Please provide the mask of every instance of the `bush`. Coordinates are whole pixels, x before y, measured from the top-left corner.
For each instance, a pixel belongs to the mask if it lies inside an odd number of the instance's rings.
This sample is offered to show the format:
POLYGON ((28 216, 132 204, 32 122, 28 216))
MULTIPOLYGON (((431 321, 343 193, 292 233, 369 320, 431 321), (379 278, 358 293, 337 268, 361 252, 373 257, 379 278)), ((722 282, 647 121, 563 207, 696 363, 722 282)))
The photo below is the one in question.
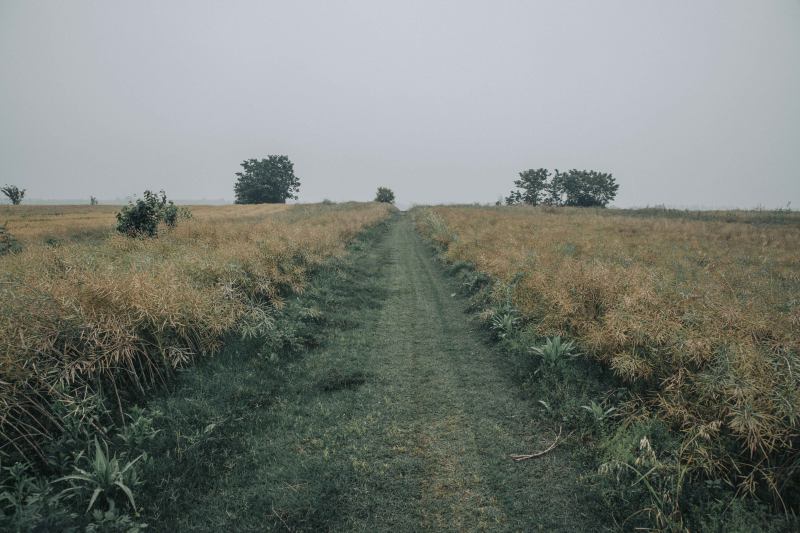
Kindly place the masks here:
POLYGON ((179 218, 191 218, 191 212, 185 208, 178 208, 172 201, 167 199, 163 190, 156 194, 146 189, 143 195, 144 197, 128 204, 117 215, 117 231, 126 235, 134 237, 142 236, 151 237, 156 237, 158 233, 158 227, 161 222, 170 227, 175 227, 179 218))
POLYGON ((15 253, 21 251, 22 247, 14 237, 9 233, 4 225, 0 225, 0 256, 11 253, 15 253))
POLYGON ((375 201, 385 203, 394 203, 395 199, 394 193, 391 189, 384 187, 380 187, 377 189, 375 201))
POLYGON ((24 197, 26 190, 24 189, 20 189, 14 185, 7 185, 1 188, 0 187, 0 191, 11 201, 13 205, 19 205, 24 197))

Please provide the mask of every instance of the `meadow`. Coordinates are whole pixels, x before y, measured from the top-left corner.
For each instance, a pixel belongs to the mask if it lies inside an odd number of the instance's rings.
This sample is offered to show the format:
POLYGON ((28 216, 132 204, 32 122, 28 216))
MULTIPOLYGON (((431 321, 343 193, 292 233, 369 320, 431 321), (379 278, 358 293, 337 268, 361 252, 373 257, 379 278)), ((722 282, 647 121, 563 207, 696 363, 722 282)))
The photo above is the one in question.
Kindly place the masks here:
POLYGON ((92 420, 85 413, 86 404, 100 392, 115 406, 121 420, 126 405, 146 397, 151 386, 167 383, 174 371, 220 349, 227 334, 250 336, 269 333, 286 296, 302 292, 315 267, 343 253, 347 243, 363 230, 388 216, 391 208, 382 203, 299 206, 263 205, 190 208, 194 216, 153 239, 124 237, 113 231, 116 208, 112 206, 5 206, 0 214, 23 251, 0 257, 0 421, 0 455, 45 462, 45 445, 62 433, 67 419, 92 420))
POLYGON ((235 524, 244 530, 415 529, 587 530, 622 529, 781 531, 796 529, 800 475, 800 218, 796 212, 635 210, 552 207, 420 207, 401 215, 387 203, 197 206, 174 227, 162 226, 156 238, 122 236, 114 230, 117 206, 4 206, 0 218, 16 244, 0 258, 0 530, 106 530, 215 530, 235 524), (476 315, 486 328, 475 328, 464 312, 476 315))
MULTIPOLYGON (((782 511, 797 510, 800 456, 800 218, 792 212, 705 212, 700 214, 666 210, 622 210, 475 206, 418 208, 415 215, 419 232, 436 243, 448 264, 467 265, 493 282, 483 317, 497 327, 527 333, 526 339, 563 338, 576 342, 580 353, 613 373, 613 383, 626 393, 613 395, 592 410, 615 420, 617 428, 606 435, 606 449, 611 451, 622 433, 636 434, 625 450, 627 464, 610 454, 605 471, 636 470, 635 483, 643 486, 663 468, 673 472, 667 493, 655 495, 662 512, 675 518, 683 484, 692 481, 723 484, 741 495, 755 495, 782 511), (667 437, 659 438, 653 427, 668 427, 667 437)), ((670 516, 661 516, 661 527, 670 525, 670 516)), ((532 361, 538 351, 527 352, 532 361)))

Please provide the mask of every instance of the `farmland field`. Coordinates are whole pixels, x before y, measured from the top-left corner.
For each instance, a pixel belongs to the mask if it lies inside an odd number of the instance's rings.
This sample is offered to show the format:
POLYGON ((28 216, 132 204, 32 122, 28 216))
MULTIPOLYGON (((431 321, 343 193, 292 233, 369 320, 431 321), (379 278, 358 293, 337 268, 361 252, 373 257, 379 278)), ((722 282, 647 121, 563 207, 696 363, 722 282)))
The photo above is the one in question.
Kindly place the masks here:
MULTIPOLYGON (((800 231, 800 221, 794 213, 723 212, 699 213, 581 209, 443 207, 419 209, 416 221, 421 232, 442 247, 444 258, 451 264, 466 264, 495 281, 484 316, 487 320, 507 312, 515 328, 532 339, 557 336, 574 339, 586 356, 611 369, 626 393, 623 399, 603 405, 624 416, 623 425, 644 427, 649 419, 659 421, 680 437, 677 442, 662 442, 655 453, 671 463, 681 479, 713 479, 735 488, 739 494, 758 494, 783 506, 797 505, 800 429, 800 231)), ((639 431, 639 436, 655 440, 655 432, 639 431)))
POLYGON ((113 230, 117 207, 3 207, 3 218, 23 249, 0 257, 0 493, 1 526, 11 529, 86 527, 166 531, 470 530, 786 530, 796 526, 800 377, 797 372, 800 319, 800 224, 794 213, 697 213, 522 207, 422 207, 403 214, 383 203, 193 207, 191 217, 153 239, 124 237, 113 230), (546 347, 558 338, 562 351, 546 347))
POLYGON ((78 410, 78 398, 101 384, 110 387, 121 406, 123 396, 143 394, 148 386, 165 380, 165 374, 197 357, 217 351, 224 335, 238 328, 246 332, 269 324, 271 310, 280 308, 284 296, 302 291, 310 271, 323 261, 342 252, 346 243, 364 228, 386 217, 389 208, 375 204, 347 204, 334 207, 240 206, 194 208, 194 217, 157 239, 130 239, 113 233, 114 209, 107 207, 6 207, 9 232, 21 241, 24 251, 0 258, 0 347, 0 432, 3 452, 43 455, 41 446, 62 428, 55 406, 78 410))
MULTIPOLYGON (((121 206, 109 205, 82 206, 78 205, 55 205, 51 206, 39 205, 25 205, 13 206, 5 205, 0 207, 0 224, 6 225, 7 230, 23 243, 35 243, 50 240, 50 242, 62 240, 75 241, 105 238, 113 234, 116 220, 115 216, 121 206)), ((266 205, 214 206, 188 206, 196 218, 205 221, 218 220, 243 223, 261 221, 265 215, 288 209, 288 205, 271 204, 266 205)))

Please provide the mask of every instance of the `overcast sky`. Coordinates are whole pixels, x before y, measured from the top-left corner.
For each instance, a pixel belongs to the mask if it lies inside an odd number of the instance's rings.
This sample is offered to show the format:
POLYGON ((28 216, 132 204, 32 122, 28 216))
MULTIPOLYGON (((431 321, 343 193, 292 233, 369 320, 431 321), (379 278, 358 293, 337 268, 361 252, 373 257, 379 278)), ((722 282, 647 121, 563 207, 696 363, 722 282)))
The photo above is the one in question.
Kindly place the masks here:
POLYGON ((0 184, 15 183, 37 199, 120 198, 153 187, 180 199, 233 199, 234 173, 244 158, 289 154, 301 179, 301 201, 371 199, 378 184, 392 187, 401 203, 492 202, 508 191, 519 170, 532 167, 595 169, 612 172, 620 184, 617 206, 742 207, 800 205, 800 1, 447 1, 254 2, 234 1, 0 1, 0 184))

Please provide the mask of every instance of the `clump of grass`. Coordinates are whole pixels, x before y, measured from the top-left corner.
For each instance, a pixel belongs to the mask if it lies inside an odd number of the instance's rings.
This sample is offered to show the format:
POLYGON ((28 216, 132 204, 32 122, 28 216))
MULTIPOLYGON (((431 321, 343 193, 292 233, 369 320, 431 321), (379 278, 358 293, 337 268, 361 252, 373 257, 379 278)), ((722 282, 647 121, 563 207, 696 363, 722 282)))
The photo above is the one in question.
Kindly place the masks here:
MULTIPOLYGON (((566 336, 580 341, 582 351, 614 372, 638 399, 624 410, 627 421, 654 416, 682 437, 675 447, 675 469, 686 468, 686 478, 720 479, 741 493, 772 499, 778 509, 800 506, 797 481, 800 426, 800 305, 800 222, 794 213, 714 213, 702 215, 640 212, 628 216, 621 210, 448 207, 418 209, 416 216, 418 230, 441 246, 445 259, 452 263, 468 263, 497 282, 498 289, 489 294, 497 306, 509 299, 536 337, 566 336)), ((663 524, 674 515, 662 510, 663 524)))
POLYGON ((13 253, 17 253, 23 249, 15 237, 6 229, 5 225, 0 224, 0 256, 13 253))

